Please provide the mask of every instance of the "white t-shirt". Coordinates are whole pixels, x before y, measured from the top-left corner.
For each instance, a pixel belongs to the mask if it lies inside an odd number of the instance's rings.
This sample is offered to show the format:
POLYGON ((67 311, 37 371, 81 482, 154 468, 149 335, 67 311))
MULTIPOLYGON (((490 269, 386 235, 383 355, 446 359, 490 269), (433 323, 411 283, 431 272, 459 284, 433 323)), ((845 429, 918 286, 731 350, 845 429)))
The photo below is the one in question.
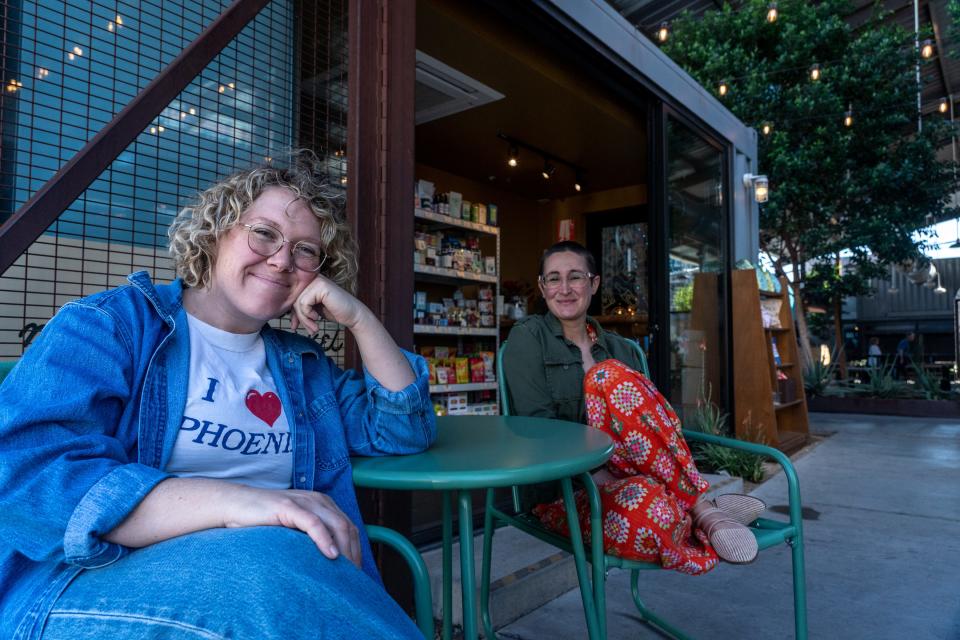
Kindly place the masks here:
POLYGON ((190 365, 187 400, 180 428, 166 471, 181 477, 203 477, 223 479, 263 488, 290 488, 293 468, 291 432, 267 364, 263 340, 259 333, 236 334, 221 330, 187 314, 190 339, 190 365))

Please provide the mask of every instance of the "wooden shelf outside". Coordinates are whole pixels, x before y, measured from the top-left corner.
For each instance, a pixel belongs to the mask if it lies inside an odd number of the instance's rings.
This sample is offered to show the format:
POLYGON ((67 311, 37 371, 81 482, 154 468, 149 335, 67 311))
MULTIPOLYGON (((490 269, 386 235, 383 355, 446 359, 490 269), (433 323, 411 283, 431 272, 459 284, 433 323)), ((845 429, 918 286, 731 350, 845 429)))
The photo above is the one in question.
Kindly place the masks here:
POLYGON ((807 409, 800 369, 795 365, 799 359, 785 279, 781 279, 782 290, 780 294, 759 290, 754 270, 734 270, 732 274, 731 304, 735 314, 733 325, 734 419, 737 438, 760 441, 785 451, 798 448, 805 442, 809 432, 807 409), (779 297, 783 300, 779 318, 781 327, 763 327, 760 310, 760 297, 779 297), (773 403, 773 392, 778 389, 778 373, 786 375, 798 398, 786 403, 773 403), (777 365, 772 354, 775 339, 782 364, 777 365))

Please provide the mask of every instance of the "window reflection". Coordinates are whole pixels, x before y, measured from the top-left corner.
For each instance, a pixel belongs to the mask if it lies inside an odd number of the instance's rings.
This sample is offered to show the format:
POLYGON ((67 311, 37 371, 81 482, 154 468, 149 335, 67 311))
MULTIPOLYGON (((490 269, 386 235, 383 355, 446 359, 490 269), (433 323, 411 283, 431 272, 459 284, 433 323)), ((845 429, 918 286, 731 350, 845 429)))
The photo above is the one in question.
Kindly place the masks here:
POLYGON ((668 119, 667 152, 667 186, 670 232, 669 238, 670 380, 670 401, 681 416, 688 416, 706 397, 721 406, 720 365, 724 358, 725 346, 721 340, 723 334, 723 229, 725 224, 723 183, 723 153, 688 127, 673 119, 668 119))

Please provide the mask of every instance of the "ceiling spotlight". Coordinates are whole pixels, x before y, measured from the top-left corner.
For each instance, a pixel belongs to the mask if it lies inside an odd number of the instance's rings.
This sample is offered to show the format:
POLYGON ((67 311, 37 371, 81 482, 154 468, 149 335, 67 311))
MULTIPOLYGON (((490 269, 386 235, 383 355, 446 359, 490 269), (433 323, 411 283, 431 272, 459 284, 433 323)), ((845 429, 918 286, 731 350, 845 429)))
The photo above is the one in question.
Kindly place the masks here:
POLYGON ((514 144, 509 147, 507 164, 511 167, 518 167, 518 161, 519 151, 517 146, 514 144))
POLYGON ((768 6, 766 16, 766 20, 770 23, 774 23, 777 19, 779 14, 778 13, 777 2, 770 2, 768 6))
POLYGON ((811 66, 809 71, 811 80, 814 81, 818 81, 821 77, 822 73, 821 68, 819 64, 816 63, 811 66))
POLYGON ((725 80, 721 80, 718 86, 718 92, 721 97, 726 95, 728 93, 729 87, 725 80))
POLYGON ((942 115, 948 112, 950 106, 947 98, 945 97, 940 99, 938 106, 938 110, 942 115))
POLYGON ((541 174, 544 179, 548 180, 552 177, 556 170, 555 166, 547 160, 545 160, 542 172, 541 174))
POLYGON ((582 192, 583 182, 582 174, 578 171, 576 174, 574 185, 574 189, 578 192, 582 192))
POLYGON ((667 22, 662 22, 658 28, 656 32, 656 37, 657 41, 661 43, 665 43, 669 39, 670 33, 669 26, 667 22))
POLYGON ((932 40, 927 39, 922 42, 920 46, 920 54, 922 58, 927 59, 931 58, 934 53, 934 45, 932 40))

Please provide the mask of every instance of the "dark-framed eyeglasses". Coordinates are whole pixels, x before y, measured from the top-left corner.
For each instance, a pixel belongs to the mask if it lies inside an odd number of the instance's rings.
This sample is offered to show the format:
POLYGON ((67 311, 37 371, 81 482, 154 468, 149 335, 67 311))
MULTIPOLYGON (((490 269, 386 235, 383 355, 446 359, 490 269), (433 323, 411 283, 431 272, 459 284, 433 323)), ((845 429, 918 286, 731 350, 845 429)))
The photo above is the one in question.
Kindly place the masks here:
MULTIPOLYGON (((249 248, 255 253, 264 257, 271 257, 281 250, 284 245, 290 243, 278 229, 264 224, 240 224, 247 229, 247 239, 249 248)), ((298 269, 309 272, 316 272, 320 270, 328 257, 317 243, 306 241, 300 241, 292 245, 293 262, 298 269)))

